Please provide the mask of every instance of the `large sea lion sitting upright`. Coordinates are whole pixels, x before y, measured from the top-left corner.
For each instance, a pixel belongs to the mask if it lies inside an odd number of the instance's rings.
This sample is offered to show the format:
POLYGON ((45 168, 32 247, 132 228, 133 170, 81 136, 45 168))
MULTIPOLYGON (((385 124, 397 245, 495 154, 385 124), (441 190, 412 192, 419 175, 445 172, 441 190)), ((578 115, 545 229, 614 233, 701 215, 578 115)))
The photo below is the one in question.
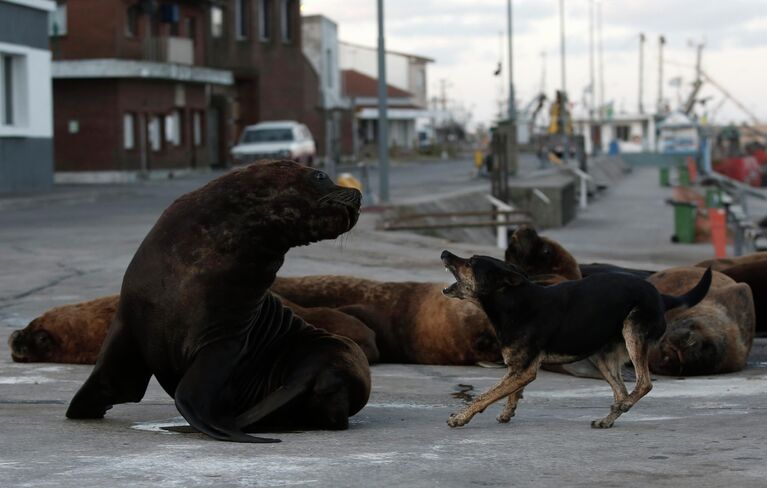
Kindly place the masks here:
POLYGON ((66 414, 70 419, 101 418, 113 404, 141 401, 152 374, 174 400, 179 411, 194 428, 216 439, 245 442, 271 442, 243 433, 268 423, 292 427, 347 428, 348 417, 363 408, 369 395, 370 379, 366 357, 355 343, 313 327, 294 315, 268 290, 289 248, 336 237, 352 228, 358 219, 361 194, 356 190, 335 186, 325 173, 290 162, 255 164, 229 172, 201 188, 177 199, 163 214, 140 245, 124 276, 118 310, 93 372, 71 402, 66 414))

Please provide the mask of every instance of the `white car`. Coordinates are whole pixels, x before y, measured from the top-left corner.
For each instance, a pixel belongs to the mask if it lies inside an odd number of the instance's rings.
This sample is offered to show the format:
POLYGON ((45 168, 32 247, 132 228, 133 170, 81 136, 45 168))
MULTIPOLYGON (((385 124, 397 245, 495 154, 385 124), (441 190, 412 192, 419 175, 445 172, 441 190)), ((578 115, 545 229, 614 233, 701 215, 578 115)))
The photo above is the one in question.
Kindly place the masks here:
POLYGON ((264 159, 290 159, 303 164, 312 165, 316 154, 315 142, 308 128, 303 124, 293 121, 273 121, 247 126, 241 135, 239 143, 230 150, 236 164, 245 164, 264 159))

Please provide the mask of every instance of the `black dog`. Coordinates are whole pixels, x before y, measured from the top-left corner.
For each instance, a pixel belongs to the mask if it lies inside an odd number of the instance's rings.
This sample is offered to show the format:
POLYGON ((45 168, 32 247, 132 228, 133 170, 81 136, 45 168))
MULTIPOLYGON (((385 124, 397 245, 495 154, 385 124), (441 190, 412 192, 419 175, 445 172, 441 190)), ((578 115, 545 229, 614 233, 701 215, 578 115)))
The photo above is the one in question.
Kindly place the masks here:
POLYGON ((624 273, 607 273, 546 287, 534 284, 518 267, 490 257, 480 256, 464 259, 444 251, 441 260, 458 281, 442 292, 449 297, 469 300, 482 307, 496 331, 508 371, 499 384, 480 396, 460 413, 451 415, 447 423, 452 427, 462 426, 494 402, 508 396, 507 404, 498 418, 498 422, 508 422, 513 415, 524 387, 534 380, 541 363, 569 363, 591 356, 601 373, 613 389, 615 401, 608 416, 592 422, 592 428, 609 428, 622 413, 626 412, 652 388, 648 364, 648 345, 662 336, 666 327, 664 311, 681 306, 691 307, 703 299, 712 283, 710 267, 696 286, 685 295, 678 297, 662 295, 646 280, 624 273), (636 386, 629 395, 621 377, 621 366, 627 359, 627 353, 636 370, 636 386))

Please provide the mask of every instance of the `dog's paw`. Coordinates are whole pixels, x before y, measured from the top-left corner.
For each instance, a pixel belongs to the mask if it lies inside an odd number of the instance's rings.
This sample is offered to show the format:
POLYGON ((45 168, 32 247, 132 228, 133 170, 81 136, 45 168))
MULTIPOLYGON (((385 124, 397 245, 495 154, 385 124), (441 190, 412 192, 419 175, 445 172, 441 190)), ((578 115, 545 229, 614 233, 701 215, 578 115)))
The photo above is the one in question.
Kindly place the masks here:
POLYGON ((591 427, 597 429, 605 429, 613 427, 614 421, 607 419, 604 418, 602 419, 595 420, 591 422, 591 427))
POLYGON ((447 424, 452 428, 459 427, 465 425, 469 421, 462 415, 453 413, 448 417, 447 424))
POLYGON ((497 416, 496 419, 499 423, 508 423, 515 414, 513 412, 511 413, 502 413, 497 416))

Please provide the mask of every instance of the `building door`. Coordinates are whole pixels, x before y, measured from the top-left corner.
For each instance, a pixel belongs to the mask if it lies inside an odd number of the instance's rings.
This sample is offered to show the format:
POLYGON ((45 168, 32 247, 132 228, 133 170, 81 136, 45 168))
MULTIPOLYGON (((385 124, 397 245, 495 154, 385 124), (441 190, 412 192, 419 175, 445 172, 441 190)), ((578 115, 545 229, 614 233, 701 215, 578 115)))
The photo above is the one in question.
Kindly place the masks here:
POLYGON ((209 161, 211 166, 221 166, 221 154, 223 151, 221 146, 220 131, 220 109, 213 107, 208 109, 206 128, 207 126, 207 145, 209 152, 209 161))

